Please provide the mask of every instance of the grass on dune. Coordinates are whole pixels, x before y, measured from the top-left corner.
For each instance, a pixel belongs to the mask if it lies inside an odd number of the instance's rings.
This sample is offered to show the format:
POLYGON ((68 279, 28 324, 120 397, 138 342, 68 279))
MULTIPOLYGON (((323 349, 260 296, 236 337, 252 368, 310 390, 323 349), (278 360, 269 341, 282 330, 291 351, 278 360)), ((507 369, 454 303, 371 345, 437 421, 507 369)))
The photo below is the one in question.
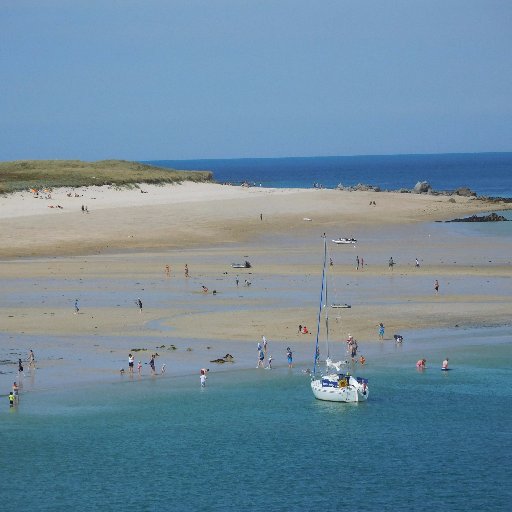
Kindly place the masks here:
POLYGON ((92 162, 87 162, 76 160, 25 160, 27 161, 0 162, 0 193, 7 193, 32 189, 38 189, 62 187, 79 187, 97 185, 113 185, 121 187, 128 187, 138 183, 156 184, 177 183, 185 181, 202 182, 213 181, 213 174, 209 171, 183 171, 166 169, 136 162, 117 160, 107 160, 92 162))

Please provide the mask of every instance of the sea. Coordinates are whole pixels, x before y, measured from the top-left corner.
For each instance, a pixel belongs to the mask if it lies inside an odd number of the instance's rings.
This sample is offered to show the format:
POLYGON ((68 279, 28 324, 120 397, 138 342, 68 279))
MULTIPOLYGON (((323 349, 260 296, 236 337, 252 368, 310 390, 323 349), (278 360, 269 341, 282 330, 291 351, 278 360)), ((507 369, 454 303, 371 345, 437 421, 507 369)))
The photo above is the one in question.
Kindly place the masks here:
MULTIPOLYGON (((510 326, 489 326, 404 332, 405 342, 361 343, 367 362, 364 368, 354 366, 352 373, 369 378, 370 400, 359 404, 339 404, 314 400, 306 370, 312 366, 313 354, 298 357, 292 370, 277 357, 273 370, 246 368, 210 372, 205 389, 200 387, 199 374, 137 379, 120 378, 93 383, 36 387, 45 368, 27 372, 19 406, 10 409, 4 392, 0 397, 0 434, 3 444, 0 457, 0 511, 114 511, 129 508, 142 511, 274 511, 333 510, 380 511, 509 511, 512 498, 512 337, 510 326), (426 357, 428 369, 418 372, 414 362, 426 357), (441 372, 440 363, 449 354, 451 371, 441 372)), ((435 190, 451 190, 465 185, 481 195, 512 197, 512 153, 490 154, 178 161, 151 162, 169 167, 213 170, 217 182, 250 182, 261 186, 307 188, 316 183, 326 187, 366 183, 386 189, 413 188, 417 181, 429 181, 435 190)), ((449 225, 454 230, 478 230, 479 241, 511 236, 511 230, 496 233, 497 226, 449 225)), ((5 346, 26 343, 21 337, 5 346)), ((501 255, 505 265, 510 255, 501 255)))
POLYGON ((257 186, 277 188, 310 188, 316 185, 328 188, 334 188, 341 184, 346 187, 362 184, 377 186, 383 190, 413 189, 417 182, 428 181, 434 191, 453 191, 461 187, 467 187, 481 196, 512 198, 512 152, 502 153, 433 154, 417 155, 357 156, 342 156, 275 158, 213 159, 191 160, 157 160, 144 162, 154 165, 183 170, 212 170, 216 182, 238 184, 245 182, 257 186))

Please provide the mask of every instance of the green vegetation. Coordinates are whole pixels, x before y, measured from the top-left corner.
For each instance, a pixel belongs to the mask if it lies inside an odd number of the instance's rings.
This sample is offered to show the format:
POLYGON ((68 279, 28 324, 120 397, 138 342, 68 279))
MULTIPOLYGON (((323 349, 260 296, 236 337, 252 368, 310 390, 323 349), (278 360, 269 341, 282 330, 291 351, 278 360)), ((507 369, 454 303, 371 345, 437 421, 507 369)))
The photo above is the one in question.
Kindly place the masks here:
POLYGON ((139 163, 119 160, 108 160, 93 162, 85 162, 77 160, 29 160, 25 161, 0 162, 0 193, 6 193, 31 189, 37 189, 63 187, 79 187, 97 185, 112 185, 122 187, 130 187, 137 183, 155 184, 176 183, 185 181, 202 182, 213 181, 213 174, 208 171, 187 171, 171 170, 139 163))

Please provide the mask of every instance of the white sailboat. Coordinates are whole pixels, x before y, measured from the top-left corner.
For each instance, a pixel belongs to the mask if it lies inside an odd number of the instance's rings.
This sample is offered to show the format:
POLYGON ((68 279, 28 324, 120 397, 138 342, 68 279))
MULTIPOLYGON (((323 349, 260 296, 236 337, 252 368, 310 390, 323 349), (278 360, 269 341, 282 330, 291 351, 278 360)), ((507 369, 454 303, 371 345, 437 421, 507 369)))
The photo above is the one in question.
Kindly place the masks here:
POLYGON ((324 238, 324 258, 322 276, 322 281, 317 326, 316 344, 315 349, 314 364, 311 383, 311 388, 315 397, 320 400, 338 402, 354 402, 367 401, 369 394, 368 379, 361 377, 355 377, 351 375, 349 371, 343 370, 347 363, 343 361, 334 362, 330 359, 328 333, 328 319, 327 294, 326 266, 327 262, 327 245, 325 235, 324 238), (317 375, 319 359, 319 341, 321 318, 323 309, 325 309, 326 335, 326 368, 323 374, 317 375))

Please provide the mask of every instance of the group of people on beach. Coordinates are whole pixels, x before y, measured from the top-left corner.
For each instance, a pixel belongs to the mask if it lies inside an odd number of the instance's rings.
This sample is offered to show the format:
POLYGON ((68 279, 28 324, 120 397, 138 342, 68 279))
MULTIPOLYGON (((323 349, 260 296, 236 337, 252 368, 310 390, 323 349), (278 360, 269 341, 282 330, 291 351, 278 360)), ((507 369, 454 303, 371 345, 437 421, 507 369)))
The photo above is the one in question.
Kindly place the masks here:
MULTIPOLYGON (((263 335, 262 337, 262 341, 257 343, 257 349, 258 355, 257 364, 256 368, 261 368, 272 369, 272 356, 269 354, 267 357, 268 349, 268 342, 267 338, 263 335), (265 367, 265 359, 267 359, 267 364, 265 367)), ((293 353, 289 345, 286 349, 286 355, 288 367, 291 368, 293 367, 293 353)))
MULTIPOLYGON (((24 368, 22 359, 18 357, 18 380, 13 382, 12 388, 8 396, 10 407, 15 407, 19 402, 20 395, 19 395, 22 384, 24 373, 24 368)), ((35 369, 35 365, 36 361, 34 353, 32 349, 30 349, 27 358, 26 362, 27 362, 30 370, 35 369)))

